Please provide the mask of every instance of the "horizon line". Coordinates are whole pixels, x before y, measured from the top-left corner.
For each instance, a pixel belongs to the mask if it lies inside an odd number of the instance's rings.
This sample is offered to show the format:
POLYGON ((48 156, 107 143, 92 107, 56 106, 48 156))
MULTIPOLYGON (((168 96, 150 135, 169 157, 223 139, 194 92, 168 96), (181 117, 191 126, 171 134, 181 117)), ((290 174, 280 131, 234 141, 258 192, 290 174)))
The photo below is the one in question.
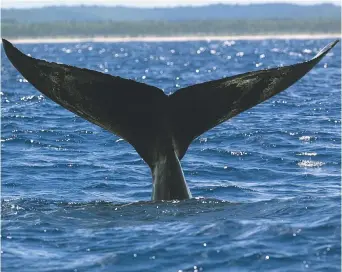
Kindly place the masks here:
POLYGON ((126 4, 108 4, 104 3, 100 4, 94 3, 86 3, 82 4, 78 3, 74 3, 68 4, 69 3, 56 4, 50 3, 52 4, 27 6, 23 7, 17 6, 3 7, 3 3, 1 6, 1 10, 12 9, 24 10, 25 9, 51 8, 56 7, 113 7, 130 8, 149 9, 153 9, 184 8, 193 7, 193 8, 219 5, 228 6, 239 6, 262 5, 282 5, 307 6, 332 5, 340 8, 342 3, 328 2, 305 3, 289 2, 257 2, 253 3, 249 2, 249 3, 245 2, 239 3, 225 3, 219 2, 213 3, 191 4, 162 5, 158 6, 142 6, 126 4))

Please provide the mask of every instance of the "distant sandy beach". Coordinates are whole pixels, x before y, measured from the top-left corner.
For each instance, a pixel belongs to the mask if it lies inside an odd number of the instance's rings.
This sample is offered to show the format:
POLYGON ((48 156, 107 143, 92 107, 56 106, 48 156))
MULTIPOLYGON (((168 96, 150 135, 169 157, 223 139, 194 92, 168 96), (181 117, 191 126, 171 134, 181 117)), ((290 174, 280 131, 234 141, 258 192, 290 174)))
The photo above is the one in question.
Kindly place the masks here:
POLYGON ((231 40, 255 40, 278 39, 298 39, 296 40, 305 39, 340 39, 342 34, 336 33, 332 33, 330 34, 282 34, 278 35, 274 34, 262 35, 248 35, 216 36, 171 36, 167 37, 155 36, 129 37, 106 37, 102 36, 88 37, 56 37, 18 38, 9 39, 11 42, 19 44, 20 43, 69 43, 92 42, 111 42, 115 43, 122 42, 176 42, 191 41, 216 40, 220 41, 231 40))

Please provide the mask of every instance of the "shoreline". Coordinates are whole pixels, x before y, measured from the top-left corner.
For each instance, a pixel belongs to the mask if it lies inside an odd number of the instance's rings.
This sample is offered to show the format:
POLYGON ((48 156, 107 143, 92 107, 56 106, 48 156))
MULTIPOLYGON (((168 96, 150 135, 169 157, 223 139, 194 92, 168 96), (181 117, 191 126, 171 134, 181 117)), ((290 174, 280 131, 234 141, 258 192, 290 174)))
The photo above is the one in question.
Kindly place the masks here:
POLYGON ((131 37, 117 36, 107 37, 103 36, 85 37, 47 37, 25 38, 17 38, 9 39, 12 43, 23 44, 28 43, 70 43, 93 42, 110 42, 114 43, 125 42, 174 42, 197 41, 218 40, 216 41, 235 40, 256 40, 277 39, 281 39, 285 40, 290 39, 302 40, 307 39, 341 39, 341 33, 319 34, 307 34, 284 34, 246 35, 208 35, 198 36, 194 35, 184 36, 151 36, 131 37))

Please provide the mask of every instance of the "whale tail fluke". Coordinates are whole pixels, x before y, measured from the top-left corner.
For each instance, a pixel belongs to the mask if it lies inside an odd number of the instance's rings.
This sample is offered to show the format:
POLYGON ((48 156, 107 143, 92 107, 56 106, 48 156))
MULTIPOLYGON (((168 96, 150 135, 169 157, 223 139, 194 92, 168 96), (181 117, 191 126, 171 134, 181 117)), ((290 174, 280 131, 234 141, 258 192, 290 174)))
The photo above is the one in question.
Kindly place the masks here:
POLYGON ((265 101, 275 95, 286 89, 300 79, 314 67, 338 42, 338 39, 325 47, 311 60, 293 65, 265 70, 254 71, 234 76, 207 82, 191 86, 178 90, 170 96, 172 106, 175 127, 174 128, 174 136, 177 140, 177 153, 180 160, 184 156, 188 147, 192 141, 206 131, 250 108, 265 101))
POLYGON ((155 87, 91 70, 79 68, 67 65, 59 64, 33 58, 25 55, 16 48, 9 42, 3 39, 3 45, 7 56, 14 66, 35 88, 55 102, 72 112, 97 125, 120 136, 133 145, 141 157, 150 165, 153 160, 153 150, 156 134, 155 132, 160 130, 161 120, 164 110, 163 106, 167 97, 162 90, 155 87))
POLYGON ((322 50, 310 61, 283 67, 251 72, 195 85, 178 90, 170 96, 165 95, 162 90, 152 86, 86 69, 44 61, 27 56, 14 47, 10 42, 3 40, 3 46, 8 57, 14 66, 34 87, 54 101, 74 113, 120 136, 129 142, 151 168, 158 159, 158 154, 169 152, 169 148, 175 151, 179 159, 183 158, 190 143, 197 137, 206 131, 248 109, 268 99, 289 87, 313 68, 328 52, 338 41, 331 43, 322 50))

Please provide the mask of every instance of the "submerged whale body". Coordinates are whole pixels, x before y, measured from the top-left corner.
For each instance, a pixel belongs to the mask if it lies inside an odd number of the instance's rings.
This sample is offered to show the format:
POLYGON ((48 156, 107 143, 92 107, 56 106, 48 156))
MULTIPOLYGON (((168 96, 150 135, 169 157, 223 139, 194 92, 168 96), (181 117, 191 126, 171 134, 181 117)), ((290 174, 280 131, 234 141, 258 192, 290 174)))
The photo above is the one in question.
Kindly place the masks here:
POLYGON ((14 47, 11 43, 3 39, 3 45, 7 56, 17 70, 37 89, 51 99, 65 108, 91 122, 121 137, 131 144, 151 169, 153 180, 152 200, 188 199, 192 196, 185 180, 180 162, 192 141, 206 131, 281 92, 293 84, 307 73, 335 46, 338 41, 332 42, 325 47, 310 61, 284 67, 250 72, 234 76, 195 85, 180 89, 168 96, 159 88, 130 80, 94 71, 61 64, 52 63, 27 56, 14 47))

